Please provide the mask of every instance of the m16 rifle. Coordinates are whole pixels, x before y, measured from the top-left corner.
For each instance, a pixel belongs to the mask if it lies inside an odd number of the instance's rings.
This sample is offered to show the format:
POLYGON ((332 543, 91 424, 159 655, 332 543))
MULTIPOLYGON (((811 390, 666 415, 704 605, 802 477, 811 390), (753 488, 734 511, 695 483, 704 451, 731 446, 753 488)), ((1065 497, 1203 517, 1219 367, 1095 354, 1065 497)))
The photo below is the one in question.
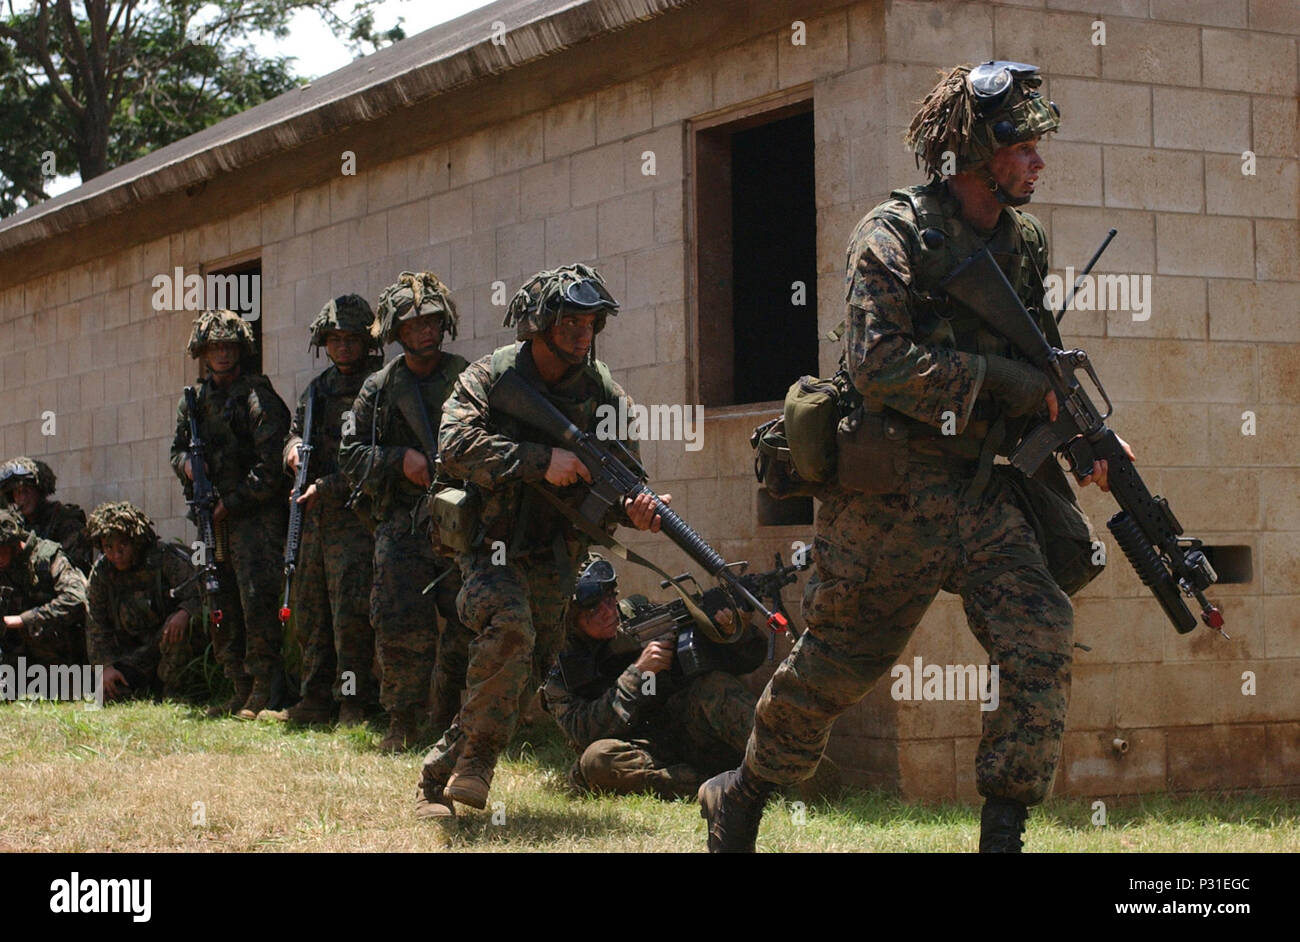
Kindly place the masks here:
MULTIPOLYGON (((206 471, 205 446, 199 431, 197 394, 193 386, 185 386, 184 395, 189 417, 190 441, 187 452, 192 474, 191 498, 187 502, 204 548, 203 563, 198 569, 194 578, 200 579, 207 604, 211 607, 212 624, 220 624, 223 614, 221 609, 214 607, 219 596, 220 588, 216 564, 216 541, 213 511, 218 501, 206 471)), ((192 580, 187 580, 170 591, 170 597, 175 598, 180 590, 192 580)))
POLYGON ((306 397, 301 440, 297 447, 299 463, 290 497, 290 508, 284 555, 284 583, 282 601, 279 611, 279 620, 286 625, 291 616, 291 589, 297 563, 302 531, 303 509, 298 500, 307 488, 309 463, 312 450, 311 439, 315 398, 314 385, 306 397))
MULTIPOLYGON (((738 564, 730 564, 672 510, 645 484, 648 474, 619 441, 605 443, 579 429, 520 374, 516 368, 510 366, 496 381, 489 395, 489 405, 495 411, 510 416, 541 433, 554 443, 573 452, 591 473, 592 481, 580 506, 574 509, 556 499, 547 490, 540 491, 579 528, 594 538, 604 540, 599 527, 611 507, 621 508, 624 499, 633 499, 642 494, 650 495, 663 532, 735 598, 743 601, 761 614, 772 631, 786 631, 789 621, 782 612, 768 609, 743 582, 734 570, 738 564)), ((739 638, 738 632, 733 636, 718 635, 714 640, 725 642, 739 638)), ((696 622, 706 633, 717 632, 713 626, 706 627, 696 615, 696 622)))
MULTIPOLYGON (((759 662, 752 663, 742 658, 743 663, 737 664, 729 646, 721 646, 697 630, 696 622, 680 598, 657 604, 637 601, 632 596, 619 604, 629 610, 631 616, 620 622, 618 633, 643 647, 651 642, 670 635, 674 636, 675 652, 672 670, 684 680, 710 670, 726 670, 733 673, 748 673, 757 668, 759 662)), ((808 568, 808 563, 783 565, 777 552, 774 569, 763 572, 741 574, 738 578, 752 594, 770 603, 774 610, 786 615, 781 595, 784 587, 796 581, 798 573, 808 568)), ((733 620, 740 617, 740 613, 732 608, 732 599, 721 587, 700 593, 698 583, 687 573, 674 580, 680 587, 687 579, 695 585, 694 600, 712 619, 729 612, 733 620)), ((768 636, 767 653, 769 660, 774 656, 774 632, 768 636)), ((739 608, 748 612, 749 606, 742 602, 739 608)), ((734 625, 733 629, 743 632, 743 626, 734 625)), ((660 588, 667 588, 671 583, 664 581, 660 588)))
POLYGON ((1078 349, 1066 351, 1051 347, 986 247, 961 262, 939 287, 950 296, 974 312, 1047 375, 1059 405, 1057 419, 1042 422, 1025 436, 1009 460, 1013 466, 1030 477, 1052 453, 1063 455, 1079 480, 1089 475, 1098 459, 1107 461, 1109 489, 1121 508, 1106 524, 1144 584, 1148 586, 1179 634, 1195 629, 1197 621, 1179 593, 1195 599, 1201 608, 1201 621, 1223 634, 1224 615, 1203 593, 1218 578, 1198 540, 1185 536, 1166 499, 1151 494, 1113 431, 1105 423, 1114 410, 1086 352, 1078 349), (1081 386, 1077 374, 1083 370, 1106 404, 1104 415, 1081 386))

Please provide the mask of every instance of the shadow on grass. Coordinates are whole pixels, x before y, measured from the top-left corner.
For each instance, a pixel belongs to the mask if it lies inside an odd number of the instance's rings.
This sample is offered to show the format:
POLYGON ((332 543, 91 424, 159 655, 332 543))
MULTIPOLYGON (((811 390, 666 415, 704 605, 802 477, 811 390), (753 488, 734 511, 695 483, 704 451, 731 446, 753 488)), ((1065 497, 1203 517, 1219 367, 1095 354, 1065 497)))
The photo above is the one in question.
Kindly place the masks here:
POLYGON ((657 833, 653 827, 632 819, 620 808, 594 808, 584 802, 575 802, 565 810, 530 809, 516 810, 506 818, 493 814, 491 807, 483 812, 458 812, 455 822, 444 825, 448 851, 495 844, 521 849, 534 846, 573 843, 575 850, 580 842, 594 838, 607 839, 617 836, 630 838, 651 836, 657 833))

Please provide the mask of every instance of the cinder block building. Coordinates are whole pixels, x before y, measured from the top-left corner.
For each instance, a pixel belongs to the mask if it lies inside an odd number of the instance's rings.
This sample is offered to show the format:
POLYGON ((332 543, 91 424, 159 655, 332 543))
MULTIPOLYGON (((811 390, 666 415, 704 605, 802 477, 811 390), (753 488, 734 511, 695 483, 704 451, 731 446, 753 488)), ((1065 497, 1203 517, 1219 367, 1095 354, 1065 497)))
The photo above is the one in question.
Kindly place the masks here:
MULTIPOLYGON (((812 538, 812 501, 772 503, 757 491, 748 436, 800 374, 833 371, 840 347, 823 337, 843 317, 845 248, 855 222, 892 189, 923 180, 900 136, 940 67, 998 57, 1036 63, 1063 115, 1032 210, 1048 226, 1055 269, 1080 268, 1110 225, 1120 232, 1097 271, 1149 280, 1148 309, 1069 311, 1065 340, 1090 352, 1115 407, 1112 426, 1133 444, 1148 485, 1169 499, 1185 528, 1211 545, 1231 641, 1205 630, 1177 636, 1121 554, 1076 600, 1078 651, 1058 795, 1300 785, 1300 254, 1297 227, 1297 5, 1285 0, 1019 0, 1012 2, 786 0, 504 0, 381 52, 0 222, 0 444, 5 455, 41 455, 58 471, 60 497, 89 506, 122 497, 144 506, 168 537, 193 538, 167 457, 180 390, 197 372, 183 350, 194 312, 158 302, 156 275, 259 274, 261 365, 287 401, 324 365, 308 354, 306 325, 329 297, 355 291, 373 301, 401 269, 433 269, 452 286, 464 319, 455 351, 474 359, 513 338, 500 327, 506 301, 525 276, 542 267, 580 259, 600 268, 623 307, 596 347, 638 403, 704 405, 703 448, 652 441, 643 449, 653 485, 723 554, 762 567, 812 538)), ((980 713, 974 702, 895 700, 887 678, 837 725, 830 750, 854 779, 925 799, 971 798, 980 713)), ((985 660, 954 597, 941 595, 899 663, 978 664, 985 660)), ((688 560, 664 539, 636 534, 632 545, 677 572, 688 560)), ((1114 502, 1090 487, 1082 500, 1101 534, 1114 502)), ((624 570, 625 586, 653 588, 641 572, 624 570)), ((797 622, 800 583, 788 595, 797 622)))

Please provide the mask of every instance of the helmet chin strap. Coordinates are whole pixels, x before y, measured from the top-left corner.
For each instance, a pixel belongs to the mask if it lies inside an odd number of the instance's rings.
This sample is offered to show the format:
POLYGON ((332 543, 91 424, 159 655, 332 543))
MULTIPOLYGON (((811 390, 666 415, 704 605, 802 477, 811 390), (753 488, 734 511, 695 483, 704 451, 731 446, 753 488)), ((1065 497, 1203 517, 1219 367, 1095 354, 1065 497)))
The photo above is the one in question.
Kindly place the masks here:
POLYGON ((577 366, 584 362, 586 356, 578 356, 560 349, 551 342, 549 335, 550 328, 539 335, 543 343, 552 354, 558 359, 569 366, 577 366))
POLYGON ((1022 206, 1030 202, 1033 194, 1028 194, 1022 197, 1015 197, 1002 187, 985 164, 981 169, 988 188, 999 202, 1005 205, 1016 207, 1022 206))

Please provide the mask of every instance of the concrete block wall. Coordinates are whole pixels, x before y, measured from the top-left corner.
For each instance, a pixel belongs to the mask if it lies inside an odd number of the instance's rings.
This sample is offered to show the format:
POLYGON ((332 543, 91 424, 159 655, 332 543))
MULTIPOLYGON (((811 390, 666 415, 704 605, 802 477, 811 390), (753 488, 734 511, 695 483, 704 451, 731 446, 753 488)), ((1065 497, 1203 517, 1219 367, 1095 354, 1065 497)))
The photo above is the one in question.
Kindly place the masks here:
MULTIPOLYGON (((192 315, 151 310, 149 279, 180 265, 189 273, 252 252, 263 260, 264 367, 288 402, 326 362, 307 353, 306 326, 328 297, 355 290, 372 301, 401 269, 433 269, 451 285, 461 313, 461 337, 449 347, 473 359, 508 341, 502 302, 537 268, 579 259, 597 265, 624 306, 596 345, 636 402, 686 405, 695 353, 689 350, 686 121, 810 83, 814 109, 820 330, 842 318, 844 248, 854 224, 892 188, 922 180, 900 137, 939 67, 996 56, 1038 63, 1063 114, 1062 131, 1042 148, 1048 164, 1032 209, 1049 228, 1055 267, 1081 266, 1109 225, 1121 229, 1098 271, 1152 276, 1152 316, 1139 323, 1123 312, 1069 312, 1066 338, 1091 352, 1116 407, 1114 426, 1134 443, 1149 485, 1169 498, 1188 530, 1212 543, 1249 545, 1256 564, 1251 583, 1219 588, 1234 640, 1176 636, 1122 558, 1077 599, 1079 654, 1059 791, 1072 793, 1300 782, 1300 708, 1284 679, 1300 659, 1300 466, 1294 444, 1300 428, 1300 254, 1297 250, 1296 15, 1288 3, 1050 0, 1010 3, 862 2, 845 5, 826 0, 731 17, 712 42, 661 68, 588 90, 384 164, 367 162, 365 128, 339 140, 357 154, 357 171, 0 292, 0 380, 14 407, 0 422, 3 452, 44 454, 60 474, 60 496, 87 506, 119 496, 143 504, 166 535, 190 538, 179 487, 166 462, 180 387, 196 372, 183 351, 192 315), (1258 694, 1243 698, 1241 674, 1255 671, 1258 694), (804 21, 807 45, 791 45, 794 18, 804 21), (1245 411, 1256 414, 1257 435, 1240 434, 1245 411), (55 435, 40 433, 45 410, 57 414, 55 435), (1131 745, 1121 760, 1110 749, 1117 734, 1131 745), (1255 175, 1242 175, 1243 151, 1254 153, 1255 175), (1105 23, 1106 45, 1092 43, 1096 21, 1105 23)), ((838 724, 830 749, 857 780, 898 788, 916 798, 971 798, 980 715, 974 703, 893 702, 884 682, 838 724)), ((703 451, 685 452, 680 442, 648 443, 643 452, 653 483, 722 554, 763 566, 797 540, 811 543, 812 527, 758 527, 748 434, 769 409, 728 408, 705 419, 703 451)), ((984 656, 966 629, 958 600, 942 595, 903 656, 933 663, 979 663, 984 656)), ((627 542, 674 572, 686 568, 684 556, 661 539, 632 534, 627 542)), ((1089 488, 1083 503, 1102 535, 1113 502, 1089 488)), ((625 586, 645 591, 653 581, 627 566, 625 586)), ((832 370, 839 347, 822 344, 822 369, 832 370)), ((671 16, 637 29, 671 32, 671 16)), ((797 619, 801 582, 786 594, 797 619)))

